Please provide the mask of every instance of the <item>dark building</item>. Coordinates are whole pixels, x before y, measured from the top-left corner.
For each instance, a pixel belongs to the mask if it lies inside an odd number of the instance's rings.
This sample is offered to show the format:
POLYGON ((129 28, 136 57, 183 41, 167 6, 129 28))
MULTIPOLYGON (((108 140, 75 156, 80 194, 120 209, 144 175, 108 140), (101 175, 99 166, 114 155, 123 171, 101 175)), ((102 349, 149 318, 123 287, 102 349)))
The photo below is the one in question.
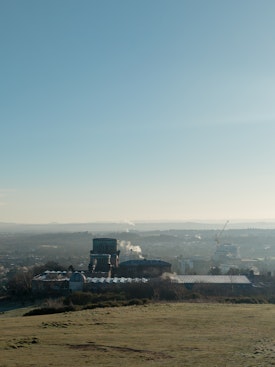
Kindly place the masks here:
POLYGON ((164 273, 171 273, 171 264, 167 262, 160 260, 148 260, 145 259, 141 260, 129 260, 121 263, 119 269, 119 275, 126 277, 156 277, 160 276, 164 273))
POLYGON ((92 274, 96 275, 109 276, 114 272, 114 270, 118 268, 119 262, 119 256, 120 252, 118 249, 118 243, 116 239, 110 238, 94 238, 93 241, 93 250, 90 251, 90 257, 89 270, 92 274))
POLYGON ((44 273, 36 276, 32 279, 32 292, 38 294, 45 295, 45 294, 53 296, 62 295, 67 295, 69 287, 70 273, 66 271, 45 271, 44 273))
POLYGON ((93 241, 93 248, 92 252, 94 253, 103 254, 113 254, 118 252, 118 243, 117 239, 109 238, 94 238, 93 241))

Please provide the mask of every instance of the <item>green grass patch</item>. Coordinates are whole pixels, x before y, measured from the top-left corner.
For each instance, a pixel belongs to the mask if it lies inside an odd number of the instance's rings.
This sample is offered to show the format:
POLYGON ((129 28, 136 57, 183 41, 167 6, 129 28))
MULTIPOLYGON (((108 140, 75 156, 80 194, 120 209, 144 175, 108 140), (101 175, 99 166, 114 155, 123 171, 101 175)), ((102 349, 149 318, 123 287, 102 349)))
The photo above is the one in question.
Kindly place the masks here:
POLYGON ((65 313, 38 316, 29 318, 20 316, 10 317, 6 314, 0 315, 1 326, 0 343, 1 366, 11 367, 20 366, 24 367, 37 366, 41 367, 56 366, 62 367, 75 365, 80 366, 92 366, 149 367, 180 367, 218 367, 222 366, 231 367, 241 366, 254 367, 275 365, 275 306, 270 304, 178 303, 150 303, 140 307, 133 306, 123 307, 105 307, 65 313))

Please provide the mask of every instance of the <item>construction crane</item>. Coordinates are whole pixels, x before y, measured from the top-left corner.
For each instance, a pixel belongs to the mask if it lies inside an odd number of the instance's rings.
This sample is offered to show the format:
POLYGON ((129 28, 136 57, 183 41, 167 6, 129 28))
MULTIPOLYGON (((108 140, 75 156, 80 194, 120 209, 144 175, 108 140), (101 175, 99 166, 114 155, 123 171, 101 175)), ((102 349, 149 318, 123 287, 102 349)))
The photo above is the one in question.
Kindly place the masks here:
POLYGON ((220 244, 220 239, 225 229, 229 222, 229 220, 227 220, 224 225, 223 227, 217 235, 216 233, 215 239, 217 246, 217 248, 220 244))

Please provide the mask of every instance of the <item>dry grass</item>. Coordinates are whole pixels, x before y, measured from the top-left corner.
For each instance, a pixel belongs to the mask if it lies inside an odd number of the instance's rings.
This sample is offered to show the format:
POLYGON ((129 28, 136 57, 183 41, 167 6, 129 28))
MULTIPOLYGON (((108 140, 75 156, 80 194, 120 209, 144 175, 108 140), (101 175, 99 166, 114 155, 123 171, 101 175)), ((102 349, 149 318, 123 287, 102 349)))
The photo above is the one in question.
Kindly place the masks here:
POLYGON ((21 366, 60 366, 144 366, 190 367, 196 366, 211 367, 262 366, 266 367, 275 365, 275 305, 237 305, 172 303, 170 304, 151 304, 147 306, 99 309, 61 314, 28 317, 14 316, 10 313, 0 315, 1 330, 0 341, 0 367, 21 366))

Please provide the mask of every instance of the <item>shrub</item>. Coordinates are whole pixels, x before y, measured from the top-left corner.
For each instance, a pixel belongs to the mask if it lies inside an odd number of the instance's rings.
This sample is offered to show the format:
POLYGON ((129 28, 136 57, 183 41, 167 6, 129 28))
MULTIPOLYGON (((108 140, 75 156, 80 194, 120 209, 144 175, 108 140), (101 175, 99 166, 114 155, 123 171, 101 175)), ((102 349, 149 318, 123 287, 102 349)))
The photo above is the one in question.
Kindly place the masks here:
POLYGON ((129 306, 134 305, 143 305, 148 302, 148 299, 133 299, 129 301, 128 304, 129 306))
POLYGON ((224 301, 229 303, 240 304, 263 304, 268 303, 268 300, 264 298, 260 297, 259 298, 255 297, 232 297, 228 298, 225 298, 224 301))
POLYGON ((93 302, 94 296, 93 298, 93 294, 86 292, 82 292, 78 291, 80 292, 75 292, 73 293, 65 299, 64 299, 63 303, 66 305, 74 304, 75 305, 85 305, 89 303, 93 302))
POLYGON ((76 308, 72 306, 65 306, 63 307, 56 308, 54 307, 46 307, 34 309, 24 314, 23 316, 29 316, 40 315, 51 314, 67 312, 72 311, 76 311, 76 308))
POLYGON ((154 297, 154 287, 155 286, 150 283, 146 283, 140 284, 141 283, 134 284, 136 283, 132 283, 124 286, 123 289, 125 293, 125 297, 128 299, 138 298, 139 299, 147 298, 148 299, 153 299, 154 297))

